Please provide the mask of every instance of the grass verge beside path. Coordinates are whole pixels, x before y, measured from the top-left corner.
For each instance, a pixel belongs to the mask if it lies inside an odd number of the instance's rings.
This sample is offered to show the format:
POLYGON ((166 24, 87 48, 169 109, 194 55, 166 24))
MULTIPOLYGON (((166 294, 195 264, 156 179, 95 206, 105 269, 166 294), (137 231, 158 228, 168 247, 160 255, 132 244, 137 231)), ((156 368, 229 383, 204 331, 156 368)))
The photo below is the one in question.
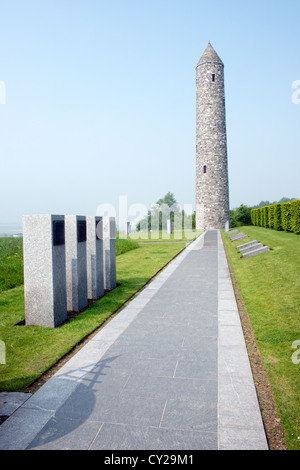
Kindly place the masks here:
POLYGON ((285 436, 286 445, 289 450, 300 450, 300 354, 295 354, 300 348, 300 341, 296 350, 293 346, 294 342, 300 340, 300 330, 299 326, 300 310, 300 236, 292 233, 276 231, 259 227, 238 227, 241 232, 247 234, 249 238, 238 241, 232 242, 227 234, 223 233, 223 237, 227 251, 238 287, 248 314, 262 360, 268 375, 285 436), (256 240, 270 247, 271 251, 258 256, 242 259, 235 247, 252 240, 256 240))
POLYGON ((23 284, 23 238, 12 238, 0 238, 0 292, 10 289, 23 284))
POLYGON ((72 349, 88 335, 94 331, 115 312, 119 309, 160 270, 184 248, 186 244, 170 244, 158 245, 142 245, 138 249, 127 252, 117 257, 117 288, 100 299, 79 315, 70 321, 55 329, 43 327, 25 326, 15 326, 19 322, 25 319, 23 285, 0 293, 0 339, 5 343, 6 355, 6 364, 0 364, 0 391, 23 391, 72 349))

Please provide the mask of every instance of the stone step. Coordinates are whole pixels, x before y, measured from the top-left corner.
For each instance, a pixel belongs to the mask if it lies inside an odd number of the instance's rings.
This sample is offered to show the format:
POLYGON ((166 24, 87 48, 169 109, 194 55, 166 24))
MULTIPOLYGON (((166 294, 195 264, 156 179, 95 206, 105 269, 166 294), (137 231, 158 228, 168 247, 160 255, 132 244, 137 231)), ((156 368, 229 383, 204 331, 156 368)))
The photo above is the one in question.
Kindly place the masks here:
POLYGON ((242 258, 250 257, 253 256, 257 255, 270 251, 268 246, 263 246, 263 247, 250 251, 246 252, 242 254, 242 258))
POLYGON ((248 236, 246 234, 242 233, 240 233, 240 234, 232 236, 231 238, 230 236, 231 240, 232 241, 236 241, 241 239, 248 238, 248 236))
POLYGON ((236 247, 239 251, 240 248, 244 248, 248 246, 250 246, 259 242, 257 240, 253 240, 255 241, 248 242, 241 245, 239 245, 236 247))
POLYGON ((237 231, 239 230, 230 230, 232 231, 228 231, 227 233, 229 236, 234 234, 239 232, 237 231))
POLYGON ((243 248, 239 249, 240 254, 241 253, 254 250, 259 248, 263 247, 263 244, 261 243, 256 243, 258 244, 248 246, 248 247, 243 248))

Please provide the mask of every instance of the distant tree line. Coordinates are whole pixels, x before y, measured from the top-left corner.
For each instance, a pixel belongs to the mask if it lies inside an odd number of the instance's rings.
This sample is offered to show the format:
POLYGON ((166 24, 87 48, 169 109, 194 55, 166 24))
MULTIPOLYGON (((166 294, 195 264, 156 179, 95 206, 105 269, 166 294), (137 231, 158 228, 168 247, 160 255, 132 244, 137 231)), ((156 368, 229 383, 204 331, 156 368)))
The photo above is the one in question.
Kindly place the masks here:
POLYGON ((232 228, 245 225, 252 225, 251 217, 251 213, 252 209, 256 209, 258 208, 276 204, 276 203, 280 203, 289 202, 297 198, 292 198, 282 197, 279 201, 275 201, 271 202, 267 200, 268 201, 262 201, 257 205, 253 206, 249 206, 242 204, 238 207, 234 209, 230 210, 230 227, 232 228))
MULTIPOLYGON (((158 200, 151 210, 148 211, 148 215, 138 222, 136 226, 136 231, 145 230, 165 230, 168 217, 172 220, 175 229, 184 228, 183 226, 184 222, 191 226, 194 231, 195 229, 195 212, 191 215, 186 215, 177 202, 173 193, 168 192, 164 197, 158 200)), ((242 204, 238 207, 230 210, 230 228, 247 225, 252 225, 251 214, 252 209, 255 209, 279 203, 291 202, 297 198, 291 198, 283 197, 278 201, 262 201, 258 204, 253 206, 249 206, 242 204)))

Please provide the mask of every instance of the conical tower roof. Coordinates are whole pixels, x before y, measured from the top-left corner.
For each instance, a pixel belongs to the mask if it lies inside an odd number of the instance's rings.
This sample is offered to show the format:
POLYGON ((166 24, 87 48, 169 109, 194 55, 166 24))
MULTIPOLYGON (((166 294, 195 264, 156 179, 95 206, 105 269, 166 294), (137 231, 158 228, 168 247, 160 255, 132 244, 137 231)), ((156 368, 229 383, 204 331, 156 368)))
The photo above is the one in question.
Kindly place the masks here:
POLYGON ((210 43, 211 42, 209 42, 206 48, 197 65, 198 66, 208 62, 220 63, 220 64, 224 65, 222 61, 210 43))

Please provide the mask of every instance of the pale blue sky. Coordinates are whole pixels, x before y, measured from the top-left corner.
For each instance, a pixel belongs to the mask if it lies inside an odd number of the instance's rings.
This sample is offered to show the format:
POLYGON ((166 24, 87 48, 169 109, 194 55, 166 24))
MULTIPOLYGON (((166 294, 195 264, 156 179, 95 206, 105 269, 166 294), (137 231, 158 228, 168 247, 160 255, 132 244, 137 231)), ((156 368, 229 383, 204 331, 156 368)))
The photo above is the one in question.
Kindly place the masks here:
POLYGON ((195 204, 195 67, 209 40, 225 64, 225 79, 230 199, 231 209, 241 204, 253 205, 263 200, 279 200, 282 196, 299 198, 300 152, 300 105, 292 104, 292 83, 300 78, 299 0, 254 0, 247 2, 240 0, 14 0, 0 0, 0 80, 6 84, 6 104, 0 104, 1 207, 0 222, 20 222, 22 214, 45 213, 70 214, 95 214, 98 206, 104 203, 118 205, 119 196, 127 195, 128 204, 141 203, 148 207, 171 190, 180 204, 195 204))

